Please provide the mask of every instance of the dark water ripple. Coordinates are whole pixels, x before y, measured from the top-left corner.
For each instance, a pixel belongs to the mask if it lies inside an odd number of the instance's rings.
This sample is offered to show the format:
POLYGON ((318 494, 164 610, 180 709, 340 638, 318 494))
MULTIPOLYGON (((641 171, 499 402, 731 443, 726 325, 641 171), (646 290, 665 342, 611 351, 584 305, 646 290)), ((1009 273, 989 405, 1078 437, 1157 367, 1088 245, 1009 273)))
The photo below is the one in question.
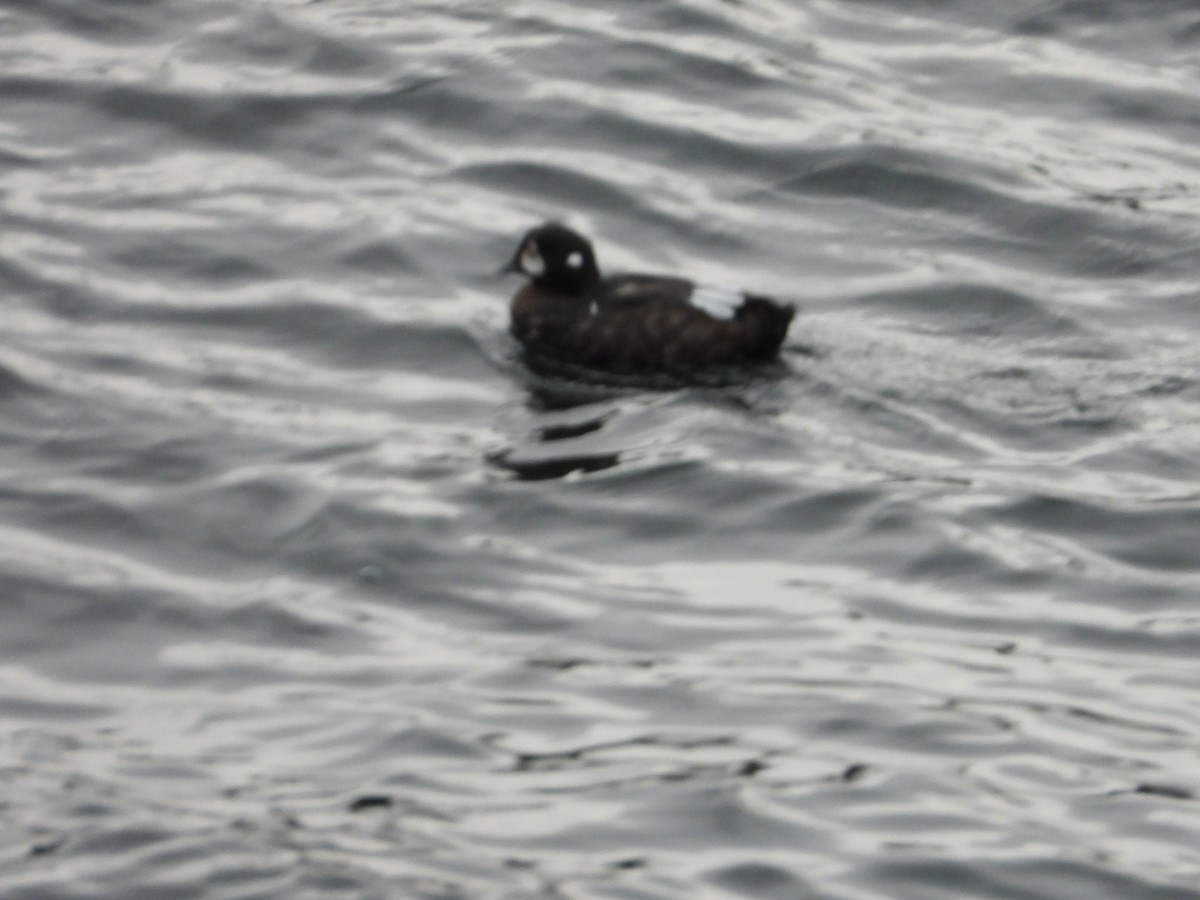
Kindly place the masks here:
POLYGON ((1019 3, 665 0, 611 4, 0 0, 0 682, 0 898, 498 897, 1073 898, 1197 899, 1200 594, 1200 445, 1197 10, 1184 0, 1019 3), (596 236, 605 266, 681 270, 782 295, 803 307, 778 370, 688 386, 589 380, 521 358, 504 329, 506 285, 490 274, 531 221, 563 215, 596 236))

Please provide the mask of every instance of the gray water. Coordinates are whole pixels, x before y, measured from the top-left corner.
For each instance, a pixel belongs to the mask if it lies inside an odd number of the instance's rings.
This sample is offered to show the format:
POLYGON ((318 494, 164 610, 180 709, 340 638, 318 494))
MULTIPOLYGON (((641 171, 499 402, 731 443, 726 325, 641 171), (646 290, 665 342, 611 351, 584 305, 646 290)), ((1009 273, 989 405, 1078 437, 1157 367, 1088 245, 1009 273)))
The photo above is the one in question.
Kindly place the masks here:
POLYGON ((1193 0, 926 0, 674 0, 459 2, 397 0, 1 0, 0 38, 0 898, 803 898, 807 900, 1179 900, 1200 898, 1200 379, 1200 9, 1193 0), (557 216, 594 236, 602 267, 679 273, 772 294, 802 306, 777 369, 741 384, 657 390, 530 373, 505 329, 510 282, 492 275, 527 227, 557 216))

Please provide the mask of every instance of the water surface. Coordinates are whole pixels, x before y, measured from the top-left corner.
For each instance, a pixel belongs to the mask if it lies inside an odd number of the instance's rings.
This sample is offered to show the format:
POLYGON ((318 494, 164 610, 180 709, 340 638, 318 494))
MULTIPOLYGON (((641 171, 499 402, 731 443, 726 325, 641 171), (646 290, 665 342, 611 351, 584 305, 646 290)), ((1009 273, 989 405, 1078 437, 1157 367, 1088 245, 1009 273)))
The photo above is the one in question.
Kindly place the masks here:
POLYGON ((1200 741, 1200 425, 1199 91, 1200 13, 1192 2, 872 2, 796 0, 461 3, 364 0, 7 0, 0 8, 0 722, 0 898, 691 898, 1177 900, 1200 897, 1196 749, 1200 741), (594 235, 603 267, 678 272, 776 295, 801 305, 780 368, 739 384, 647 389, 529 371, 505 330, 509 283, 492 274, 527 226, 554 216, 594 235))

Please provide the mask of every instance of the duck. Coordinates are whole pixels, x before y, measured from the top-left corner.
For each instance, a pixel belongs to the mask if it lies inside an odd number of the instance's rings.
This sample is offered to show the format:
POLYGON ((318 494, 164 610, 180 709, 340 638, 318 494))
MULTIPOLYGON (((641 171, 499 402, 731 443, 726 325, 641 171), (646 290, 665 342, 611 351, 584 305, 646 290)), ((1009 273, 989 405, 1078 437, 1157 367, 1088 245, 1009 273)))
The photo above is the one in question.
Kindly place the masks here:
POLYGON ((559 222, 548 222, 526 231, 505 269, 528 278, 511 299, 511 332, 527 351, 591 369, 628 374, 683 374, 711 368, 766 363, 778 356, 796 311, 794 306, 764 296, 666 275, 628 274, 602 276, 591 241, 559 222))

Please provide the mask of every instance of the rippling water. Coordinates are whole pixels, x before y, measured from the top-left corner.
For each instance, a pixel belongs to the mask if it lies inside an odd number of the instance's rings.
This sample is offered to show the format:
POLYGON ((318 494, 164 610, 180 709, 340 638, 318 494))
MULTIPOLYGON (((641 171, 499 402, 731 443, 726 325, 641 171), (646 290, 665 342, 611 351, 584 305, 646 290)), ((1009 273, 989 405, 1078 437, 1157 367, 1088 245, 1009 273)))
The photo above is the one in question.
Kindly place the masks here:
POLYGON ((956 898, 1200 898, 1200 551, 1200 178, 1200 11, 1193 0, 912 0, 626 0, 608 3, 337 0, 0 0, 0 786, 0 898, 23 898, 956 898), (507 283, 491 275, 527 226, 558 216, 595 235, 603 266, 684 272, 799 302, 782 369, 737 386, 649 390, 528 372, 506 332, 507 283))

